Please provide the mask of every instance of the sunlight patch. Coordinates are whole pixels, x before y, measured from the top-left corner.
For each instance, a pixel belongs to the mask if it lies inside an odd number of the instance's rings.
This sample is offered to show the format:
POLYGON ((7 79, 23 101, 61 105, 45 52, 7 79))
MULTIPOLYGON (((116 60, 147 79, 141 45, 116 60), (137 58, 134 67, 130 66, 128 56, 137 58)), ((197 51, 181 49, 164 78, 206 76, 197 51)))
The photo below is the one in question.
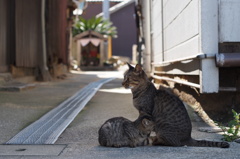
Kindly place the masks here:
POLYGON ((112 93, 127 94, 131 94, 131 90, 130 89, 126 89, 122 87, 118 88, 108 89, 99 89, 100 92, 112 93))

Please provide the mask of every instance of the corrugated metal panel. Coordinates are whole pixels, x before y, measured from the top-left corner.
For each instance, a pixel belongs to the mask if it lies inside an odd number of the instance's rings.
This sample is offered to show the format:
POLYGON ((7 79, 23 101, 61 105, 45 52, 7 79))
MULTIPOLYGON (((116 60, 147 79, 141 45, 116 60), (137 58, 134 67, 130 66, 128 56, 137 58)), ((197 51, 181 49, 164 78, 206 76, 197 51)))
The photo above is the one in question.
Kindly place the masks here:
POLYGON ((67 0, 61 0, 61 3, 55 0, 48 0, 47 3, 48 8, 47 19, 47 50, 48 54, 51 58, 51 60, 56 60, 56 58, 66 64, 67 62, 67 16, 66 12, 67 8, 67 0))
POLYGON ((7 51, 7 26, 6 28, 7 24, 7 0, 0 0, 0 23, 1 21, 0 30, 0 72, 4 72, 7 64, 7 57, 6 59, 7 51))
POLYGON ((42 47, 41 49, 42 44, 41 39, 41 13, 41 1, 37 0, 16 0, 16 53, 16 66, 23 67, 34 67, 38 66, 38 54, 42 54, 42 47))

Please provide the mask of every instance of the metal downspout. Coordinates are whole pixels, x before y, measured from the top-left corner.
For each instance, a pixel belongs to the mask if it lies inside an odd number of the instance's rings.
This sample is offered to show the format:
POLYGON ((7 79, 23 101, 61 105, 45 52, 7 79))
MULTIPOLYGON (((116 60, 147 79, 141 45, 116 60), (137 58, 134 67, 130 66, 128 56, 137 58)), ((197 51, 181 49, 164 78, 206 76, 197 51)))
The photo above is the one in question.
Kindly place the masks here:
POLYGON ((144 2, 146 3, 146 14, 145 23, 146 21, 145 26, 145 47, 146 47, 144 52, 145 60, 145 66, 144 70, 145 69, 148 76, 150 76, 151 70, 151 8, 150 10, 151 5, 151 1, 149 0, 144 2))
POLYGON ((163 17, 164 19, 163 13, 164 15, 163 7, 164 9, 163 4, 163 0, 161 2, 161 10, 162 14, 161 14, 162 28, 162 61, 163 63, 165 59, 164 56, 164 48, 165 50, 164 45, 164 21, 163 17))
POLYGON ((42 75, 43 81, 50 81, 51 79, 51 77, 48 70, 47 64, 47 60, 46 43, 46 38, 45 21, 45 0, 42 0, 41 3, 41 21, 42 37, 42 58, 40 66, 41 73, 42 75))

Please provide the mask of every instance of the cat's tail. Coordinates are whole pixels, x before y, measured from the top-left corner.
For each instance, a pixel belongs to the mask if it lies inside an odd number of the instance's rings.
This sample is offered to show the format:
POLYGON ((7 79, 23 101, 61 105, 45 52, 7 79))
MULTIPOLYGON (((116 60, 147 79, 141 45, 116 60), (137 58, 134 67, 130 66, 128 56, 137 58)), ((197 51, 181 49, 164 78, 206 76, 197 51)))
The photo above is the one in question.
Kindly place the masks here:
POLYGON ((229 148, 230 146, 228 142, 218 142, 214 141, 200 140, 191 139, 184 144, 188 146, 204 147, 214 147, 225 148, 229 148))

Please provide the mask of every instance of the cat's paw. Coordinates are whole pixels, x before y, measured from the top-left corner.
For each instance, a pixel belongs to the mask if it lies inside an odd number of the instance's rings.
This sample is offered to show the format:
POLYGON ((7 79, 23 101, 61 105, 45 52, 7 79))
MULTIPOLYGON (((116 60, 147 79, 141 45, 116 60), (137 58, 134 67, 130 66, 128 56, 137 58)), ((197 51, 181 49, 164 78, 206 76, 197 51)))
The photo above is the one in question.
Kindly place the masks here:
POLYGON ((159 145, 157 143, 158 141, 156 136, 150 136, 148 139, 149 145, 159 145))
POLYGON ((114 144, 113 147, 118 148, 122 147, 121 146, 120 144, 114 144))
POLYGON ((136 144, 132 143, 128 146, 131 148, 135 148, 136 146, 136 144))

